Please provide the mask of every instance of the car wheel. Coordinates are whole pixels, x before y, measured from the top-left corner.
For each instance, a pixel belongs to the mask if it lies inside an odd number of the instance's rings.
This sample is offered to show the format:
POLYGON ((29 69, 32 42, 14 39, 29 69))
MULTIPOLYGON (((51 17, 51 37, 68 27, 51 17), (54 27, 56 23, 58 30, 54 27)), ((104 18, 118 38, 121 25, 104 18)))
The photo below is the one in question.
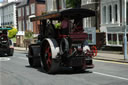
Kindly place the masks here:
POLYGON ((8 53, 7 52, 8 56, 13 56, 14 50, 15 49, 10 49, 8 53))

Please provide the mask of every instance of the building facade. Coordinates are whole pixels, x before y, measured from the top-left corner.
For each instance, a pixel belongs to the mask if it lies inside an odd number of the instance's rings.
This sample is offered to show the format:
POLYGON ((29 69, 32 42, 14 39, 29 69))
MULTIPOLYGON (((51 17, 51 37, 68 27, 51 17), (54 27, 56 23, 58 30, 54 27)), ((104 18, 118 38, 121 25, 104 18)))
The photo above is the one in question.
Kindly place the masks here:
POLYGON ((25 33, 25 31, 30 31, 34 33, 34 37, 36 37, 39 33, 40 23, 39 21, 33 22, 30 21, 31 18, 37 16, 41 15, 44 11, 45 13, 45 0, 23 0, 19 6, 17 6, 17 18, 18 24, 17 22, 18 26, 18 33, 16 39, 17 39, 16 44, 17 42, 17 46, 23 46, 23 42, 25 33))
POLYGON ((3 2, 10 3, 11 2, 15 2, 20 1, 22 0, 3 0, 3 2))
POLYGON ((96 16, 84 19, 84 23, 85 27, 96 27, 96 28, 98 31, 100 26, 99 25, 100 21, 100 17, 98 16, 100 16, 100 12, 99 8, 100 4, 100 0, 81 0, 82 2, 81 6, 82 4, 82 8, 84 8, 92 10, 96 12, 96 16))
POLYGON ((101 20, 100 27, 101 25, 100 30, 101 32, 105 32, 106 34, 106 45, 109 46, 117 46, 121 47, 123 43, 124 29, 125 21, 124 23, 125 18, 127 22, 125 23, 128 23, 128 18, 127 18, 128 16, 128 0, 125 1, 125 0, 101 0, 101 6, 100 4, 101 10, 101 20), (125 8, 127 11, 126 15, 124 14, 125 8), (126 3, 127 6, 127 7, 124 7, 126 3))
POLYGON ((90 17, 84 18, 83 21, 84 25, 83 23, 84 26, 83 26, 85 30, 88 30, 86 31, 88 34, 88 41, 90 45, 96 45, 96 32, 99 32, 100 28, 99 30, 100 24, 99 26, 100 21, 100 17, 99 19, 100 15, 99 5, 100 7, 99 3, 100 5, 100 0, 80 0, 82 1, 81 6, 83 8, 91 10, 96 12, 94 13, 97 15, 90 17))
POLYGON ((11 25, 15 27, 17 27, 16 13, 16 5, 19 3, 17 2, 10 2, 12 3, 8 3, 6 4, 1 6, 0 9, 0 26, 6 26, 11 25))

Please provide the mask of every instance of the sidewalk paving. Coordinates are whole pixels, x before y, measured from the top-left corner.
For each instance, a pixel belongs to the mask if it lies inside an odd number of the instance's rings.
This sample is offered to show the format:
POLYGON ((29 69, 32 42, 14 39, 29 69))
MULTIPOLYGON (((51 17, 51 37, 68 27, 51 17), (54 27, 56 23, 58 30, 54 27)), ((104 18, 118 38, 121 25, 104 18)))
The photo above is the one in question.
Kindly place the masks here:
POLYGON ((121 51, 98 51, 98 53, 96 57, 94 57, 94 59, 101 60, 113 61, 118 62, 128 63, 128 60, 125 60, 124 57, 124 53, 123 55, 121 51))
MULTIPOLYGON (((128 63, 128 60, 124 60, 124 56, 121 51, 103 51, 99 50, 97 56, 93 58, 99 60, 112 61, 117 62, 128 63)), ((26 51, 26 48, 22 47, 14 47, 15 50, 24 51, 26 51)))
POLYGON ((26 51, 26 48, 24 47, 14 47, 14 50, 25 51, 26 51))

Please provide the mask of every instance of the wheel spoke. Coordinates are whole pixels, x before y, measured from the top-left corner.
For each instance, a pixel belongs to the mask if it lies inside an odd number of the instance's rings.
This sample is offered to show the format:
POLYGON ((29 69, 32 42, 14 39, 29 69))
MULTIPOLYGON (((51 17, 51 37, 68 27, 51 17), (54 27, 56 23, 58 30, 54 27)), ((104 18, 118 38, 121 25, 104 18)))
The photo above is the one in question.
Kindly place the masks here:
POLYGON ((50 67, 51 68, 52 61, 52 57, 51 50, 49 45, 46 45, 45 55, 47 67, 49 71, 50 67))

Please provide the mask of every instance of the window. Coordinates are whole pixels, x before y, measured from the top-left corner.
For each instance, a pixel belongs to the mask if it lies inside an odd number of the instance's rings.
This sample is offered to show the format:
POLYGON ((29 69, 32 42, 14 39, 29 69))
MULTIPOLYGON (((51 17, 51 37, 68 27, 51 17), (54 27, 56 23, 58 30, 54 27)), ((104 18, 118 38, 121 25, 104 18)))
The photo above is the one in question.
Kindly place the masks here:
POLYGON ((113 34, 113 44, 117 44, 117 34, 113 34))
POLYGON ((35 3, 31 4, 31 14, 35 14, 35 4, 33 4, 35 3))
POLYGON ((29 6, 26 6, 26 14, 29 15, 29 6))
POLYGON ((110 4, 109 9, 109 21, 112 22, 112 6, 110 4))
POLYGON ((22 9, 22 14, 24 17, 24 6, 22 9))
POLYGON ((82 0, 82 5, 86 5, 87 4, 87 0, 82 0))
POLYGON ((27 23, 27 29, 25 30, 29 30, 33 32, 33 22, 30 22, 28 19, 26 23, 27 23))
POLYGON ((60 0, 59 3, 59 9, 62 9, 62 1, 60 0))
POLYGON ((21 15, 21 8, 19 8, 18 11, 18 17, 22 16, 21 15))
POLYGON ((103 18, 103 23, 106 23, 106 6, 104 6, 103 9, 103 17, 102 20, 103 18))
MULTIPOLYGON (((126 8, 127 12, 127 17, 128 15, 128 1, 127 4, 127 8, 126 6, 127 10, 126 8)), ((128 26, 128 16, 127 18, 127 22, 126 20, 128 26)))
POLYGON ((56 0, 53 0, 53 9, 52 10, 52 6, 51 8, 52 4, 50 7, 49 5, 49 11, 56 10, 57 9, 56 6, 56 0))
POLYGON ((30 31, 34 32, 33 31, 33 22, 30 22, 31 27, 30 25, 30 31))
POLYGON ((122 45, 123 43, 123 34, 121 34, 117 35, 119 36, 119 44, 122 45))
POLYGON ((29 30, 29 20, 26 20, 27 27, 26 25, 27 29, 25 30, 29 30))
POLYGON ((92 34, 88 34, 88 43, 92 43, 92 34))
POLYGON ((64 0, 62 0, 63 6, 63 8, 66 8, 66 1, 64 0))
POLYGON ((21 31, 22 31, 21 28, 21 21, 18 21, 18 30, 21 31))
POLYGON ((116 45, 117 43, 117 34, 108 34, 108 44, 112 44, 116 45))
POLYGON ((115 20, 117 23, 118 19, 118 8, 117 3, 114 7, 115 13, 115 20))
POLYGON ((25 22, 23 20, 23 31, 25 31, 25 22))

